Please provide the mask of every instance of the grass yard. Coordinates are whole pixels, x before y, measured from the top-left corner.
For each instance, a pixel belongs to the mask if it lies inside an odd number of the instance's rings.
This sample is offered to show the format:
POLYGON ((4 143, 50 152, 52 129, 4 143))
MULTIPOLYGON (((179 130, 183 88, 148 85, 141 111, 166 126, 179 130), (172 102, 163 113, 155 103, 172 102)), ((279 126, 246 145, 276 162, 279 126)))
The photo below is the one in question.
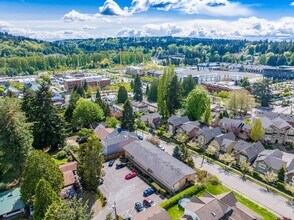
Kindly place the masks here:
POLYGON ((59 159, 53 158, 53 159, 56 163, 58 166, 64 164, 68 162, 67 158, 59 159))
MULTIPOLYGON (((234 193, 238 201, 264 218, 264 220, 273 220, 277 219, 277 217, 269 211, 266 209, 261 207, 255 203, 235 192, 234 193)), ((222 194, 223 193, 228 192, 231 190, 226 187, 220 184, 215 186, 209 183, 206 186, 205 190, 202 191, 195 196, 202 196, 206 191, 214 195, 222 194)), ((173 220, 178 220, 183 216, 184 212, 185 211, 181 209, 176 205, 167 210, 172 219, 173 220)))

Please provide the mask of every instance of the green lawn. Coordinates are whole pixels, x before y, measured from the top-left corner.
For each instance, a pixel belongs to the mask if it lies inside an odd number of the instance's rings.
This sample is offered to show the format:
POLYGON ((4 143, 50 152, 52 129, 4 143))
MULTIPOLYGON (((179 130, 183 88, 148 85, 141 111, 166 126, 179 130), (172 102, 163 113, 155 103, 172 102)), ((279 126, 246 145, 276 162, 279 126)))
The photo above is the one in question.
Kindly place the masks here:
MULTIPOLYGON (((255 203, 235 192, 234 193, 238 201, 264 218, 264 220, 273 220, 277 219, 277 217, 269 211, 266 209, 261 207, 255 203)), ((222 194, 223 193, 228 192, 231 190, 226 187, 220 184, 215 186, 209 183, 206 185, 206 189, 197 194, 196 196, 202 196, 205 192, 206 191, 214 195, 222 194)), ((183 215, 185 210, 181 210, 178 206, 179 205, 176 205, 171 208, 167 210, 172 219, 173 220, 179 220, 183 215)))
POLYGON ((58 166, 64 164, 68 162, 67 159, 68 158, 59 159, 53 158, 56 163, 58 166))

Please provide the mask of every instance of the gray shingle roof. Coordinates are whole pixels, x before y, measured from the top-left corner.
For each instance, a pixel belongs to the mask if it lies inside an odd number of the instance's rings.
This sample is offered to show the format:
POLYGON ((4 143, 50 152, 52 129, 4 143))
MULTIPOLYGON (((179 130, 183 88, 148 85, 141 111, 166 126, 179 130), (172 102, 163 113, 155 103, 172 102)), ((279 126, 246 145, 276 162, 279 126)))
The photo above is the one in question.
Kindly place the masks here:
POLYGON ((168 119, 168 123, 171 124, 176 127, 177 126, 178 126, 190 121, 188 117, 186 116, 181 117, 175 116, 174 115, 172 116, 168 119))
POLYGON ((222 134, 222 133, 219 127, 217 127, 213 129, 207 128, 209 127, 205 127, 201 130, 200 130, 196 133, 199 137, 199 135, 204 135, 206 141, 208 142, 210 141, 217 136, 222 134))
POLYGON ((291 125, 286 122, 286 121, 279 117, 272 120, 272 121, 275 126, 280 129, 287 127, 291 127, 291 125))
POLYGON ((187 122, 182 125, 181 127, 184 131, 189 132, 195 128, 198 127, 200 127, 200 123, 197 121, 190 121, 192 122, 187 122))
POLYGON ((294 122, 294 115, 281 113, 270 112, 264 111, 257 111, 257 117, 258 115, 260 117, 265 116, 271 119, 274 119, 279 117, 284 120, 288 122, 294 122))
POLYGON ((235 146, 235 148, 234 148, 237 154, 243 151, 246 152, 247 155, 249 159, 250 160, 254 159, 258 154, 265 150, 261 142, 257 142, 252 144, 242 140, 239 140, 235 146))
POLYGON ((273 169, 278 171, 279 170, 288 163, 282 159, 283 154, 280 150, 276 149, 277 150, 265 150, 260 153, 256 159, 255 164, 254 162, 255 166, 257 162, 261 162, 262 161, 269 167, 273 169))
POLYGON ((143 121, 147 122, 146 121, 150 118, 153 119, 157 118, 161 118, 161 115, 160 114, 156 112, 157 113, 148 114, 141 116, 140 120, 143 121))
POLYGON ((187 176, 187 175, 196 174, 196 171, 191 168, 185 164, 160 149, 149 142, 145 141, 136 141, 124 146, 124 150, 130 153, 135 159, 137 161, 146 169, 152 170, 153 174, 159 177, 167 184, 172 187, 183 178, 187 176))
POLYGON ((226 134, 221 134, 217 136, 216 136, 214 140, 216 140, 220 146, 221 145, 222 145, 224 139, 231 140, 233 140, 234 141, 236 137, 234 133, 232 132, 230 132, 226 134))

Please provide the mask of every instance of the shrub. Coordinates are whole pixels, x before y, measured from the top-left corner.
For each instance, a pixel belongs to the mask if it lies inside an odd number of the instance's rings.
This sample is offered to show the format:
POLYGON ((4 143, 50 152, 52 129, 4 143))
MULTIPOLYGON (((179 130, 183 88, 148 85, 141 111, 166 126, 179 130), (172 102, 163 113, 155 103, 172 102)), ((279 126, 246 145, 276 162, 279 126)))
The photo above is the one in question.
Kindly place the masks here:
POLYGON ((154 145, 158 145, 156 146, 160 145, 160 143, 159 139, 156 138, 152 136, 153 137, 147 137, 146 140, 154 145))
POLYGON ((205 186, 203 185, 195 185, 188 188, 183 191, 172 197, 168 200, 162 203, 161 206, 163 208, 167 210, 177 204, 179 200, 185 197, 187 197, 189 198, 194 195, 204 190, 205 188, 205 186))
POLYGON ((163 197, 166 197, 167 193, 167 191, 163 189, 162 190, 161 188, 160 193, 163 197))
POLYGON ((162 189, 157 183, 153 182, 152 181, 151 186, 157 191, 155 192, 160 192, 161 188, 162 189))
POLYGON ((2 182, 1 184, 0 182, 0 192, 4 192, 6 189, 6 184, 2 182))
POLYGON ((79 144, 77 142, 70 140, 68 141, 67 142, 65 147, 64 148, 64 152, 65 150, 68 154, 69 153, 71 149, 73 152, 77 152, 79 149, 79 144))
POLYGON ((201 169, 197 170, 197 177, 199 182, 202 182, 206 179, 207 175, 207 171, 205 170, 199 170, 201 169))
POLYGON ((59 151, 56 155, 57 160, 58 159, 62 159, 66 157, 67 153, 63 150, 61 151, 59 151))
POLYGON ((207 179, 209 183, 210 183, 215 186, 220 184, 221 183, 217 176, 213 175, 208 176, 208 179, 207 179))
POLYGON ((290 191, 285 188, 285 184, 280 182, 278 182, 276 186, 277 188, 278 189, 283 192, 289 195, 292 195, 291 191, 290 191))

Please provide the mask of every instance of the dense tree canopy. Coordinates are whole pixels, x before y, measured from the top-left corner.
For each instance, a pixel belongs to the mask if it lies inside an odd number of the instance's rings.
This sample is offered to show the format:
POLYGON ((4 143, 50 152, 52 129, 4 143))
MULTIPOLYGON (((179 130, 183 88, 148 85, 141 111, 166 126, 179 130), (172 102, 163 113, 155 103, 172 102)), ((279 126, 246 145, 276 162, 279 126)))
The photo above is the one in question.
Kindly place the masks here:
POLYGON ((207 109, 210 105, 210 99, 206 92, 206 91, 203 90, 198 88, 194 88, 189 94, 186 100, 186 113, 188 117, 192 120, 199 120, 205 113, 207 109))
POLYGON ((25 114, 21 110, 21 103, 19 99, 13 98, 5 98, 0 100, 0 163, 3 169, 1 173, 5 174, 9 169, 11 174, 12 172, 14 177, 19 176, 22 170, 24 163, 26 160, 30 151, 32 150, 33 137, 31 129, 32 125, 28 123, 25 114))
POLYGON ((103 111, 98 104, 95 103, 89 100, 81 98, 77 101, 77 105, 73 113, 73 124, 79 127, 89 127, 91 123, 101 121, 104 117, 103 111))
POLYGON ((257 82, 253 84, 253 93, 257 101, 260 102, 261 106, 265 107, 269 105, 273 97, 273 95, 272 90, 270 84, 271 86, 271 81, 268 79, 264 79, 261 81, 257 82))
POLYGON ((48 154, 38 150, 35 150, 31 152, 25 165, 24 171, 21 178, 21 196, 23 200, 26 204, 31 204, 32 198, 35 194, 35 190, 39 180, 43 179, 49 182, 55 192, 58 193, 60 192, 63 184, 63 175, 59 168, 52 158, 48 154))

